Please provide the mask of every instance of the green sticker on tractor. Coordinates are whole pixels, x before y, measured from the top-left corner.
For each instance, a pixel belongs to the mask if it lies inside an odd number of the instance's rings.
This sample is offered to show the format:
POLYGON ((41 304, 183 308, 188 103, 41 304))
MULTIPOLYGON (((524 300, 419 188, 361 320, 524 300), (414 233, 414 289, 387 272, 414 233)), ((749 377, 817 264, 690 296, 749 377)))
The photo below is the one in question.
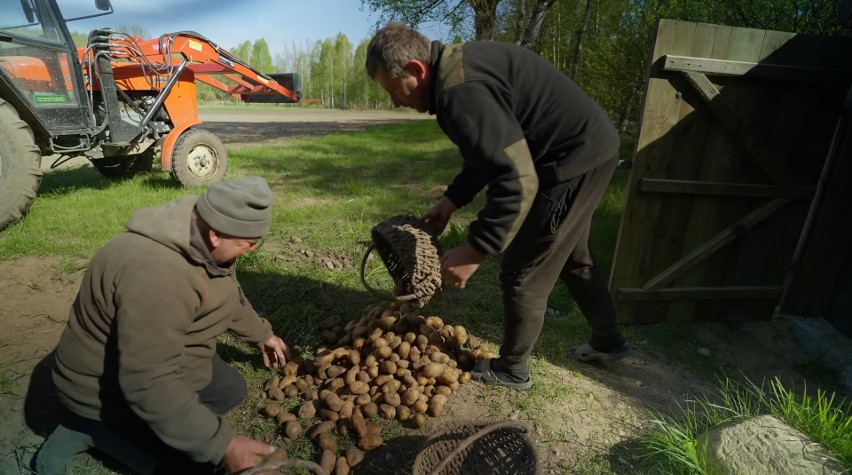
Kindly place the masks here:
POLYGON ((63 104, 68 102, 67 96, 61 94, 41 93, 34 93, 34 104, 63 104))

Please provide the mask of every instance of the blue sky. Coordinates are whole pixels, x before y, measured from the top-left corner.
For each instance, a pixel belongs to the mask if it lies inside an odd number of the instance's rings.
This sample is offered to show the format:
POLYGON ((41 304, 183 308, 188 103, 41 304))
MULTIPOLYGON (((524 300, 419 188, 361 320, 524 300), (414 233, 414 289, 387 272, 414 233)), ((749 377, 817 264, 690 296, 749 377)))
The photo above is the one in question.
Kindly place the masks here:
MULTIPOLYGON (((273 55, 291 47, 293 43, 302 44, 333 37, 343 32, 354 45, 370 37, 379 18, 378 14, 361 10, 361 0, 111 0, 115 13, 102 17, 69 23, 71 31, 86 32, 95 27, 139 26, 154 37, 164 33, 192 29, 222 47, 229 49, 247 40, 252 42, 262 37, 266 40, 273 55)), ((66 18, 96 11, 93 0, 57 0, 66 18)), ((448 34, 445 28, 424 26, 421 31, 432 39, 441 39, 448 34)))

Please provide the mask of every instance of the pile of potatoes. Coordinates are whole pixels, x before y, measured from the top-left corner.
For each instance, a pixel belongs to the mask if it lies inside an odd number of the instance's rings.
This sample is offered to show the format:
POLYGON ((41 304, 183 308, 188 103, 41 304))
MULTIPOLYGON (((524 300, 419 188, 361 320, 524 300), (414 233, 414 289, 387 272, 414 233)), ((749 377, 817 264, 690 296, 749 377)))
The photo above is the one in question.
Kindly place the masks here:
POLYGON ((475 360, 497 357, 475 337, 470 337, 464 327, 445 324, 440 317, 419 315, 406 304, 395 304, 386 309, 378 307, 359 319, 344 324, 339 316, 330 316, 318 325, 325 345, 319 348, 312 359, 290 362, 285 365, 282 374, 276 374, 265 383, 264 392, 270 400, 262 410, 263 414, 280 422, 286 439, 295 441, 302 433, 302 422, 320 420, 307 434, 322 450, 320 465, 330 473, 347 474, 363 461, 364 453, 382 445, 381 426, 371 418, 394 419, 419 429, 425 425, 427 416, 442 416, 450 395, 471 378, 470 370, 475 360), (337 440, 331 432, 335 429, 340 436, 354 436, 358 447, 352 447, 343 455, 337 456, 337 440), (298 397, 304 402, 292 413, 284 410, 278 401, 298 397))

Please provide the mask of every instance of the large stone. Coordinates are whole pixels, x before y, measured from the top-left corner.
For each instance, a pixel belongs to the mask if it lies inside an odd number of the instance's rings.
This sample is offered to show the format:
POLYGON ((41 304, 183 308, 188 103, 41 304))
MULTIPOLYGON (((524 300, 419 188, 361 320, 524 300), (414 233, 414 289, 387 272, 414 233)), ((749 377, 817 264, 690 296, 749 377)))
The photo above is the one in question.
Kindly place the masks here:
POLYGON ((698 450, 706 450, 708 473, 715 474, 758 475, 830 475, 843 473, 841 467, 825 448, 811 440, 807 435, 772 416, 766 415, 710 430, 698 437, 698 450))

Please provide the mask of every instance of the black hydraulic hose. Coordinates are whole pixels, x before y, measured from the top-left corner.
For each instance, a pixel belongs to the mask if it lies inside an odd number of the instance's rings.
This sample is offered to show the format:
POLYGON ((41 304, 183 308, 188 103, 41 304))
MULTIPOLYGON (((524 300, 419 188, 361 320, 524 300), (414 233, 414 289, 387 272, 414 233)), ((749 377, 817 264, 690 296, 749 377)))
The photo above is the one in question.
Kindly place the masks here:
POLYGON ((140 124, 140 127, 145 128, 161 107, 169 93, 176 83, 180 75, 187 64, 187 60, 184 60, 170 78, 165 86, 157 97, 155 101, 140 124))

